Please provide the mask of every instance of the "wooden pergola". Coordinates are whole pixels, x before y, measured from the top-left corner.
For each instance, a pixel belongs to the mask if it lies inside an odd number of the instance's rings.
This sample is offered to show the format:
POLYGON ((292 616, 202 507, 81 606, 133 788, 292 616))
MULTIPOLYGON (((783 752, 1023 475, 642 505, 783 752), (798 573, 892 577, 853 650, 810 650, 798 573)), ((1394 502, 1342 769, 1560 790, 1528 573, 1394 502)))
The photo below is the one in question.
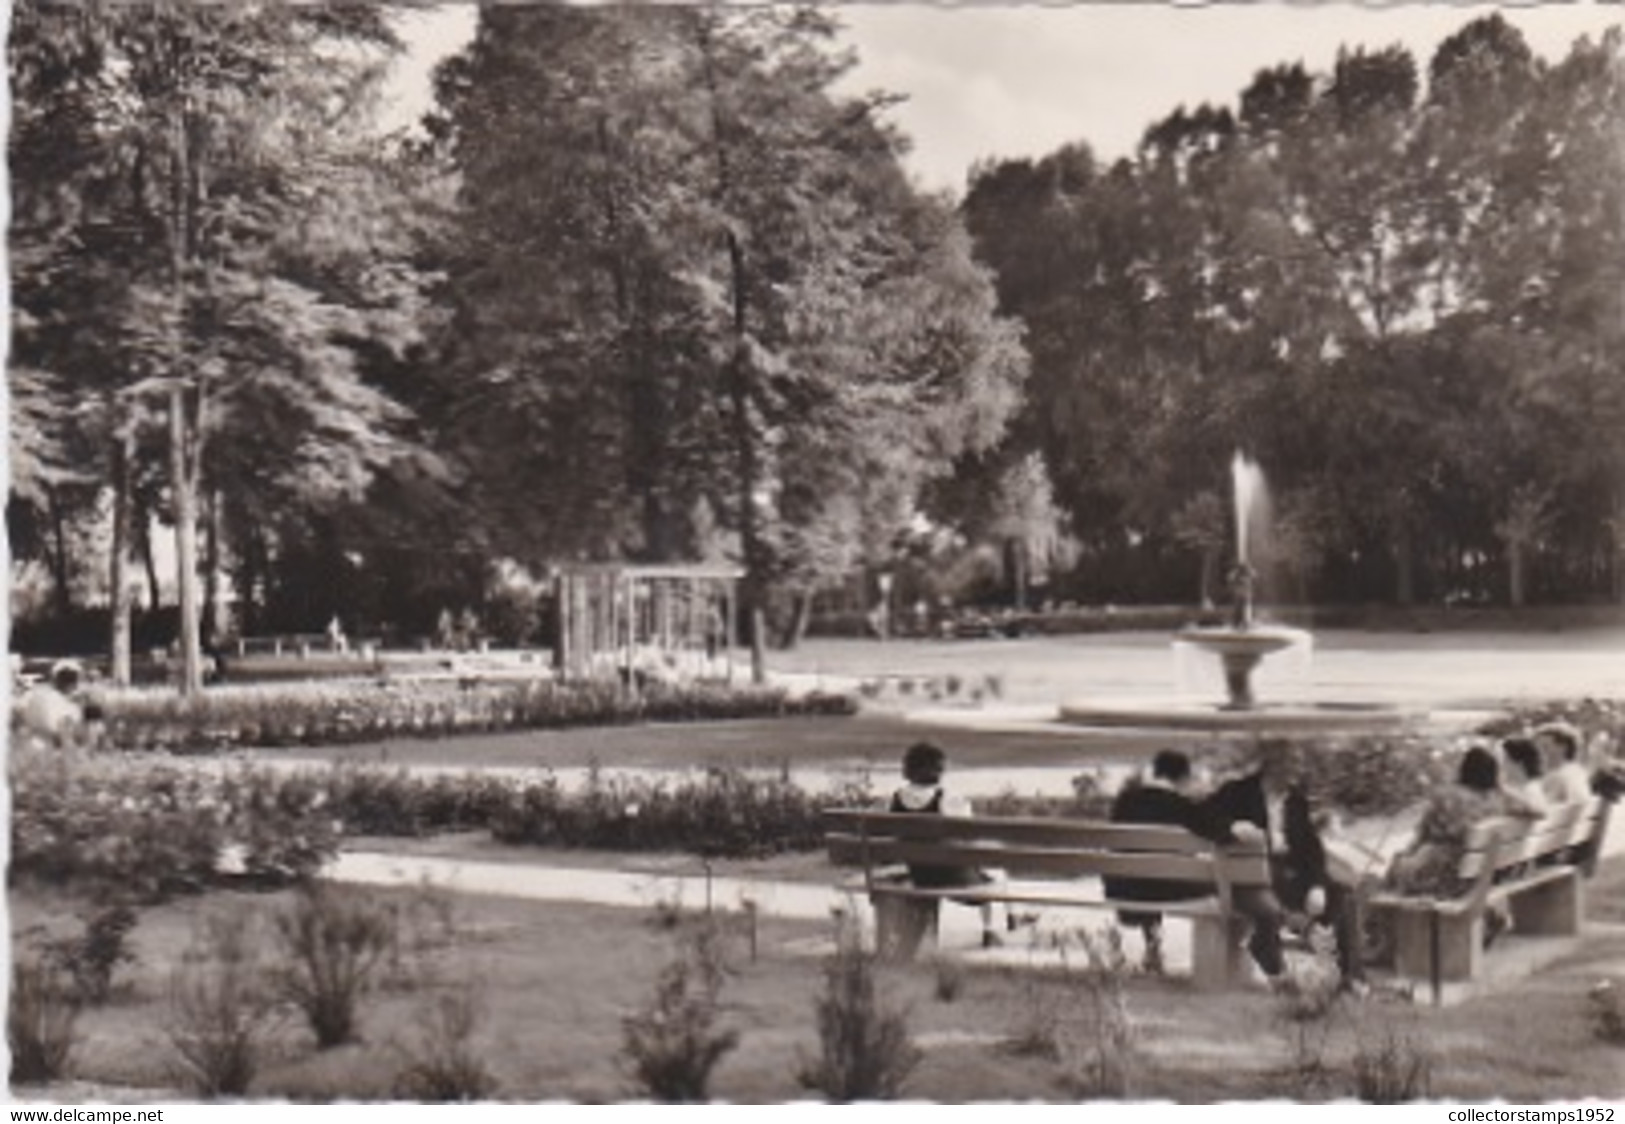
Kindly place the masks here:
POLYGON ((736 635, 737 587, 745 572, 741 567, 716 564, 659 564, 586 563, 560 565, 554 572, 557 613, 554 670, 564 679, 620 678, 631 684, 648 677, 732 679, 736 635))

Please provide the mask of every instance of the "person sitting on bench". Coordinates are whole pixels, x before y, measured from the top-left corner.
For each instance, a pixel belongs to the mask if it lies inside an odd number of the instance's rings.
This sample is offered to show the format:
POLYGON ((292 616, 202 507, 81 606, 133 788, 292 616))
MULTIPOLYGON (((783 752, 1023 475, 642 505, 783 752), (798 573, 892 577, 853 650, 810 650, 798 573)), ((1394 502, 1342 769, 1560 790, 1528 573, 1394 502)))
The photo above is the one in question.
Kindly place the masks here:
MULTIPOLYGON (((1539 819, 1544 812, 1507 787, 1501 776, 1497 755, 1488 745, 1474 744, 1467 749, 1458 766, 1457 782, 1433 793, 1409 847, 1394 857, 1382 879, 1387 888, 1404 894, 1454 898, 1467 889, 1457 872, 1472 828, 1483 821, 1501 818, 1539 819)), ((1486 948, 1511 925, 1510 913, 1501 905, 1486 909, 1484 943, 1486 948)))
MULTIPOLYGON (((906 783, 893 794, 889 809, 892 813, 970 816, 972 812, 968 801, 962 796, 948 794, 943 784, 947 761, 946 752, 929 742, 919 742, 909 747, 903 756, 902 771, 906 783)), ((980 868, 910 864, 909 877, 914 886, 925 889, 949 889, 989 886, 1003 881, 1000 875, 980 868)), ((1003 944, 993 925, 993 903, 966 899, 962 904, 975 905, 981 913, 983 948, 992 948, 1003 944)), ((1006 905, 1006 927, 1013 932, 1018 922, 1006 905)))
MULTIPOLYGON (((1257 808, 1245 809, 1243 803, 1262 804, 1261 778, 1251 776, 1227 783, 1203 800, 1193 799, 1188 793, 1191 783, 1191 761, 1185 753, 1167 748, 1154 757, 1149 779, 1128 782, 1115 798, 1110 816, 1113 822, 1177 825, 1214 842, 1231 845, 1241 839, 1234 829, 1244 816, 1260 814, 1257 808)), ((1274 892, 1266 888, 1239 888, 1233 893, 1232 906, 1252 922, 1248 951, 1273 988, 1287 982, 1280 930, 1285 915, 1274 892)), ((1211 886, 1111 877, 1104 880, 1107 899, 1136 902, 1172 901, 1209 896, 1211 886)), ((1161 912, 1120 909, 1120 923, 1140 929, 1145 939, 1145 969, 1150 972, 1161 972, 1161 912)))

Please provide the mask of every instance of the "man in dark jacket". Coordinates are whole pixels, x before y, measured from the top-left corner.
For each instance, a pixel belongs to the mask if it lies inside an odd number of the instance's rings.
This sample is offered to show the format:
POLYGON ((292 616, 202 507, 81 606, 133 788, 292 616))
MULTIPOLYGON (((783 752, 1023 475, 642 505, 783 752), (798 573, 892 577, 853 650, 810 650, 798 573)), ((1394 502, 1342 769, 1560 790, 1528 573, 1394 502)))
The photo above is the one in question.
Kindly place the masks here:
MULTIPOLYGON (((1224 844, 1237 842, 1236 821, 1217 801, 1193 799, 1189 792, 1192 766, 1187 755, 1177 750, 1162 750, 1154 758, 1149 779, 1128 782, 1115 799, 1109 818, 1114 822, 1179 826, 1212 841, 1224 844)), ((1271 982, 1283 979, 1284 959, 1279 930, 1284 914, 1278 901, 1269 889, 1237 889, 1231 900, 1235 908, 1253 921, 1248 951, 1271 982)), ((1176 901, 1207 896, 1212 891, 1205 885, 1113 877, 1104 879, 1107 899, 1128 902, 1176 901)), ((1128 909, 1118 913, 1121 924, 1141 929, 1145 942, 1145 967, 1148 972, 1162 972, 1161 931, 1163 916, 1160 912, 1128 909)))

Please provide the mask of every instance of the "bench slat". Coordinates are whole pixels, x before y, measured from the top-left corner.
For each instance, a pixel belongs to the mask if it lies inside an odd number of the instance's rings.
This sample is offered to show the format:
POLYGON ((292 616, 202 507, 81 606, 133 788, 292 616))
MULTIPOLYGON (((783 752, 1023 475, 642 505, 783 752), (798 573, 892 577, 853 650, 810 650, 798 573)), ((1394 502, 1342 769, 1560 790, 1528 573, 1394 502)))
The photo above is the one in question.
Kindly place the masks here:
POLYGON ((1073 908, 1132 909, 1190 917, 1210 917, 1219 915, 1220 909, 1217 897, 1208 897, 1144 903, 1048 891, 1032 885, 1017 885, 1002 891, 981 891, 974 887, 963 890, 938 890, 917 888, 904 883, 881 883, 869 890, 872 896, 965 902, 983 901, 1024 905, 1049 905, 1073 908))
POLYGON ((1559 855, 1594 838, 1604 822, 1601 800, 1589 800, 1554 810, 1552 814, 1539 820, 1495 820, 1475 825, 1469 837, 1469 845, 1458 866, 1458 875, 1466 881, 1480 878, 1488 863, 1493 862, 1496 873, 1552 855, 1559 855))
MULTIPOLYGON (((1047 818, 955 817, 899 813, 831 810, 824 812, 825 830, 843 834, 879 836, 934 841, 951 841, 1095 851, 1131 851, 1199 855, 1213 852, 1217 845, 1178 826, 1138 825, 1047 818)), ((1225 850, 1238 853, 1254 851, 1262 855, 1262 847, 1237 846, 1225 850)))
POLYGON ((954 867, 994 867, 1015 875, 1043 875, 1054 877, 1108 876, 1160 881, 1215 883, 1221 871, 1232 885, 1260 886, 1269 884, 1268 865, 1261 854, 1211 856, 1066 850, 1057 848, 1015 847, 986 848, 973 845, 907 840, 827 836, 831 858, 872 865, 909 864, 954 867))

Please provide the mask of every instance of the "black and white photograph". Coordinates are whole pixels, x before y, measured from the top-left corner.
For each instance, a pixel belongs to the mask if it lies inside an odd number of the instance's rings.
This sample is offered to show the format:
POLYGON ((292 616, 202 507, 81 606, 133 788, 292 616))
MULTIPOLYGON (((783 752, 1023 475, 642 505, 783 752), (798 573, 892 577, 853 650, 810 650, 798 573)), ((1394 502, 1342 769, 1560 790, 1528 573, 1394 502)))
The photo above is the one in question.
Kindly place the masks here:
POLYGON ((135 1123, 203 1107, 782 1104, 1210 1106, 1396 1105, 1543 1106, 1543 1119, 1608 1122, 1625 1096, 1625 626, 1625 4, 389 2, 361 0, 0 0, 7 27, 5 365, 9 682, 6 867, 8 1096, 33 1107, 127 1106, 135 1123))

